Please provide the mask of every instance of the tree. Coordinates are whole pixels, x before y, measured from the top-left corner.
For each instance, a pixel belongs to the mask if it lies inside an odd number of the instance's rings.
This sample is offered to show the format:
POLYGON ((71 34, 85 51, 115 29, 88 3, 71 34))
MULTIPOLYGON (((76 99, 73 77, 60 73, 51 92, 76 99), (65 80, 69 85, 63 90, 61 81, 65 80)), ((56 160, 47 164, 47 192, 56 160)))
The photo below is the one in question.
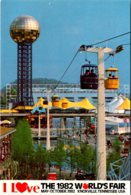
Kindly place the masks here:
POLYGON ((74 146, 73 140, 68 140, 67 144, 65 148, 66 154, 66 162, 68 165, 69 168, 70 166, 70 172, 71 170, 70 175, 71 178, 73 171, 73 169, 77 168, 77 159, 78 159, 80 155, 80 151, 79 146, 77 147, 78 146, 74 146))
POLYGON ((17 91, 16 88, 12 87, 14 88, 11 88, 11 95, 17 95, 17 91))
POLYGON ((82 143, 81 142, 80 147, 72 146, 70 145, 67 151, 67 161, 71 168, 71 174, 69 175, 72 175, 72 172, 73 168, 77 168, 78 171, 79 169, 84 171, 88 173, 94 173, 95 175, 96 171, 96 158, 95 149, 90 145, 84 144, 86 143, 82 143))
POLYGON ((17 161, 19 161, 19 163, 24 162, 28 160, 28 162, 31 158, 33 153, 33 144, 31 128, 30 128, 29 124, 25 118, 19 120, 16 127, 16 131, 13 136, 12 141, 12 151, 13 159, 17 161))
POLYGON ((61 170, 62 166, 66 159, 66 152, 64 148, 64 143, 63 142, 59 142, 57 146, 54 150, 53 152, 54 154, 54 159, 57 164, 59 167, 59 175, 61 179, 61 170))
POLYGON ((120 159, 121 158, 120 154, 122 146, 122 145, 121 141, 117 138, 116 137, 112 144, 112 151, 108 154, 107 159, 107 169, 109 169, 110 163, 112 163, 120 159))
POLYGON ((4 94, 0 96, 0 104, 1 106, 5 106, 6 104, 6 95, 4 94))
POLYGON ((53 162, 55 162, 55 158, 56 160, 55 155, 55 154, 54 150, 50 149, 52 150, 47 150, 46 153, 46 162, 48 165, 48 172, 50 172, 50 169, 53 162))
POLYGON ((123 144, 122 143, 117 137, 116 137, 112 144, 112 147, 113 151, 117 152, 116 153, 120 154, 121 149, 123 144))
POLYGON ((46 157, 47 153, 46 155, 46 150, 43 148, 41 144, 40 144, 34 154, 34 161, 37 166, 37 174, 39 178, 40 178, 40 177, 45 171, 46 161, 47 161, 46 157))
POLYGON ((79 168, 83 169, 81 170, 86 170, 84 171, 91 173, 89 172, 95 173, 96 171, 96 162, 95 164, 96 160, 96 156, 95 149, 93 148, 94 147, 88 144, 82 143, 80 146, 80 159, 79 157, 78 162, 79 168))

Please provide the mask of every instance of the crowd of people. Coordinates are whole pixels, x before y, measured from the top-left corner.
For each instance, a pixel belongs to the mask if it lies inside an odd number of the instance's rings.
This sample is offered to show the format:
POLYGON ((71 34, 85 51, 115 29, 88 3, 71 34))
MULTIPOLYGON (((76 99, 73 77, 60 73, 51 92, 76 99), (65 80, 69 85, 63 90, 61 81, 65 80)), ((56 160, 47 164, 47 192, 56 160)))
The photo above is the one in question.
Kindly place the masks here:
POLYGON ((91 69, 91 71, 87 69, 85 73, 85 76, 93 77, 97 77, 97 76, 93 69, 91 69))

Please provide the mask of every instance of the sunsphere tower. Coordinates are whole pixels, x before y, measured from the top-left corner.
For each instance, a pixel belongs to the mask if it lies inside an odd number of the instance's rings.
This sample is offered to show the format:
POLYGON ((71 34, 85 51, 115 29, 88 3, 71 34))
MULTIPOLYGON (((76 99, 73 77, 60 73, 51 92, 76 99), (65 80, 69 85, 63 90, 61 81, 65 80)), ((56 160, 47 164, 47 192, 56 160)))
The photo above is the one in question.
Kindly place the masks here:
POLYGON ((39 36, 40 32, 40 28, 39 24, 35 18, 31 16, 26 15, 22 15, 24 16, 17 17, 12 23, 10 27, 10 34, 13 40, 17 43, 18 47, 17 58, 17 99, 16 101, 18 105, 24 105, 29 106, 33 105, 32 85, 32 44, 39 36))

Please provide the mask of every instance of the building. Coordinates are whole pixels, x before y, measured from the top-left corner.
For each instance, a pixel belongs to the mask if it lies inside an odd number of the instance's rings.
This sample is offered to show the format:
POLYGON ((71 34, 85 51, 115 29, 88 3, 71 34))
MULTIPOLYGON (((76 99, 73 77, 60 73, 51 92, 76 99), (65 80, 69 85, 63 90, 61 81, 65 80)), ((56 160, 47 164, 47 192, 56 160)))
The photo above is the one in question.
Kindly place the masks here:
POLYGON ((11 167, 12 153, 12 149, 11 140, 12 134, 16 131, 15 129, 11 127, 12 128, 4 126, 1 125, 0 128, 0 178, 3 179, 10 179, 11 177, 11 167))
MULTIPOLYGON (((80 101, 84 99, 85 97, 88 98, 91 103, 96 106, 97 102, 97 90, 95 90, 89 89, 91 90, 84 89, 80 89, 80 85, 78 84, 59 84, 59 85, 56 89, 56 84, 34 84, 32 85, 33 97, 35 104, 39 98, 42 97, 47 98, 47 97, 49 93, 50 98, 50 100, 52 96, 57 94, 61 98, 65 97, 71 101, 80 101), (49 91, 50 89, 50 93, 49 91)), ((15 84, 7 84, 6 87, 6 94, 7 104, 7 108, 9 108, 13 105, 11 104, 16 101, 16 95, 13 95, 11 92, 13 88, 17 89, 17 85, 15 84)), ((119 90, 105 90, 105 99, 106 103, 110 102, 113 98, 117 96, 119 92, 123 92, 124 94, 124 87, 119 90)), ((127 86, 125 87, 127 88, 127 86)), ((127 93, 127 89, 126 90, 127 93)))

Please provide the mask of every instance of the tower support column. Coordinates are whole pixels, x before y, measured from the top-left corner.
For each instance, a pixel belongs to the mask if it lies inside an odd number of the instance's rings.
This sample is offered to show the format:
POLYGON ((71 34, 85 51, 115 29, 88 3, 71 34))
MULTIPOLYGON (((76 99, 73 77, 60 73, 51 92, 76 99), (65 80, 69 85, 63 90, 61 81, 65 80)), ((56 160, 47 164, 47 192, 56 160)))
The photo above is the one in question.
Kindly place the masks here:
POLYGON ((50 150, 51 146, 50 135, 50 116, 49 103, 49 91, 48 93, 48 97, 47 100, 48 98, 47 111, 47 131, 46 144, 46 150, 50 150))
POLYGON ((33 105, 32 87, 32 43, 27 43, 23 42, 25 43, 18 43, 18 57, 17 78, 17 103, 23 105, 33 105))
POLYGON ((98 104, 97 108, 98 114, 97 119, 98 123, 97 130, 97 180, 106 180, 106 141, 105 124, 105 98, 104 75, 104 54, 103 50, 99 50, 98 53, 98 65, 99 63, 98 70, 98 104))
POLYGON ((106 180, 106 141, 105 122, 105 95, 104 76, 104 55, 105 53, 109 53, 113 50, 110 48, 104 48, 92 47, 83 45, 80 47, 80 51, 85 51, 95 53, 97 53, 98 61, 98 97, 97 116, 97 154, 97 180, 106 180))

